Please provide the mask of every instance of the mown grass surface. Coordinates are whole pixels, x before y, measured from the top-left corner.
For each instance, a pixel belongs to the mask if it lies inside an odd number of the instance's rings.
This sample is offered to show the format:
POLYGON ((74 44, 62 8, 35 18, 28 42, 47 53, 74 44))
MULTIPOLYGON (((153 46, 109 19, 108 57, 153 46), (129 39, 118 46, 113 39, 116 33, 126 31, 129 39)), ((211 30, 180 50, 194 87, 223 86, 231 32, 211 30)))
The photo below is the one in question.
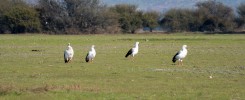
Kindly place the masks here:
POLYGON ((215 99, 223 100, 232 99, 240 100, 245 99, 245 91, 244 87, 245 79, 245 35, 225 35, 181 34, 167 35, 157 34, 151 35, 147 34, 141 35, 124 35, 119 35, 30 35, 0 35, 0 99, 12 100, 16 99, 55 100, 66 100, 89 99, 154 99, 187 99, 189 100, 196 99, 200 100, 215 99), (171 60, 173 55, 180 49, 183 44, 188 45, 188 54, 184 61, 184 66, 179 66, 172 64, 171 60), (63 53, 68 42, 74 47, 75 54, 72 63, 65 64, 63 58, 63 53), (127 51, 133 46, 136 41, 140 41, 139 48, 139 53, 132 59, 125 59, 124 57, 127 51), (97 55, 93 63, 85 63, 85 57, 90 48, 94 43, 97 55), (211 80, 210 76, 214 77, 211 80))

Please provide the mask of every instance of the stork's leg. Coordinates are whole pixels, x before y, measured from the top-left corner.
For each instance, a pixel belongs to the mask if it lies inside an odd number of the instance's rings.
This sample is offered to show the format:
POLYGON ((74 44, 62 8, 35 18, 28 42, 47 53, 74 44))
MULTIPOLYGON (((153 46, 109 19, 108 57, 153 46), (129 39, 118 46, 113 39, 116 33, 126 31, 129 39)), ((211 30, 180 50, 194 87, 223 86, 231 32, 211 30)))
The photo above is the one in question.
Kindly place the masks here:
POLYGON ((134 62, 134 56, 131 57, 133 62, 134 62))
POLYGON ((178 65, 180 65, 180 60, 178 58, 178 65))
POLYGON ((72 58, 70 56, 68 59, 68 63, 70 63, 72 58))
POLYGON ((129 61, 133 61, 133 56, 131 55, 127 58, 131 60, 129 61))

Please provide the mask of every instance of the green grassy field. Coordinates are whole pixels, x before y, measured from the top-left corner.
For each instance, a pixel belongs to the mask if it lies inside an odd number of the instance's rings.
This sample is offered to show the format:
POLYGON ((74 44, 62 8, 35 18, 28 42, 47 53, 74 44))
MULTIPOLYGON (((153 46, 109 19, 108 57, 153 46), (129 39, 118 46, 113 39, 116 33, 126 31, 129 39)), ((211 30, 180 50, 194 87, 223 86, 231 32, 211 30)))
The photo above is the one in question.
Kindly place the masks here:
POLYGON ((121 34, 117 35, 28 35, 0 35, 0 100, 13 100, 17 99, 26 100, 63 100, 106 99, 104 100, 112 99, 135 100, 133 99, 160 100, 178 99, 193 100, 245 100, 245 94, 245 35, 238 34, 234 35, 225 34, 221 35, 187 34, 176 34, 170 35, 156 34, 152 35, 146 34, 142 35, 125 35, 121 34), (184 61, 184 65, 180 66, 174 65, 171 61, 174 54, 180 49, 183 44, 188 45, 188 54, 184 61), (68 43, 72 44, 75 54, 72 63, 65 64, 63 58, 63 53, 68 43), (139 53, 132 59, 123 58, 128 50, 133 46, 136 41, 140 41, 139 48, 139 53), (85 63, 85 57, 90 48, 94 43, 97 54, 93 63, 85 63))

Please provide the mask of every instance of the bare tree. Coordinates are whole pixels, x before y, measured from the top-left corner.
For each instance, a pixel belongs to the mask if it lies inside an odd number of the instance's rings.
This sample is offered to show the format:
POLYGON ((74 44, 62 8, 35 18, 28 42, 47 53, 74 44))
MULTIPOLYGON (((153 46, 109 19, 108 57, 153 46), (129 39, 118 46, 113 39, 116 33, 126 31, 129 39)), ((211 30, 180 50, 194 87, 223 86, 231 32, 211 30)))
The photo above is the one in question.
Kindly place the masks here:
POLYGON ((67 22, 68 15, 66 13, 64 8, 62 7, 61 2, 59 2, 55 0, 39 0, 39 4, 38 4, 37 8, 36 8, 39 13, 40 16, 39 17, 41 21, 42 27, 43 25, 43 30, 46 32, 59 33, 63 33, 68 25, 66 25, 70 22, 67 22))
POLYGON ((44 30, 51 31, 58 33, 76 34, 85 33, 103 33, 109 31, 110 27, 115 27, 115 25, 117 25, 114 17, 117 17, 110 12, 105 5, 100 4, 100 0, 66 0, 62 1, 52 0, 40 0, 39 2, 39 6, 38 10, 40 11, 40 19, 42 19, 42 23, 44 27, 44 30))

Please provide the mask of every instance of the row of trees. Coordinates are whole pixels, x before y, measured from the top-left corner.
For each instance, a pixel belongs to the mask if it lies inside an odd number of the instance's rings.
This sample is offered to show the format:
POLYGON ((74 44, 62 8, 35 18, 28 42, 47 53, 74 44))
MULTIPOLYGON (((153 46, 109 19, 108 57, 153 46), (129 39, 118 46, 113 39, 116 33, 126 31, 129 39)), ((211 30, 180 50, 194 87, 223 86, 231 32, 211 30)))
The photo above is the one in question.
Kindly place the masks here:
POLYGON ((213 1, 208 1, 204 2, 200 2, 196 4, 197 9, 191 10, 193 9, 172 9, 167 12, 166 13, 164 17, 161 21, 162 25, 169 28, 170 31, 199 31, 218 32, 231 32, 238 28, 242 27, 244 25, 245 17, 244 18, 245 10, 245 4, 241 4, 237 9, 238 13, 238 16, 235 16, 233 9, 219 2, 213 1))
POLYGON ((200 2, 196 4, 197 9, 172 9, 168 11, 164 14, 160 14, 157 12, 152 11, 148 12, 145 12, 138 10, 137 6, 133 5, 125 4, 121 4, 110 7, 101 4, 99 0, 40 0, 36 5, 31 5, 21 0, 4 0, 0 4, 0 33, 44 33, 65 34, 100 33, 116 33, 120 32, 129 33, 134 33, 138 30, 144 27, 148 27, 150 31, 159 26, 161 26, 168 30, 173 32, 180 31, 215 31, 228 32, 233 31, 240 27, 244 26, 245 20, 245 4, 241 4, 237 9, 238 16, 236 16, 231 8, 219 2, 214 1, 210 1, 200 2))

